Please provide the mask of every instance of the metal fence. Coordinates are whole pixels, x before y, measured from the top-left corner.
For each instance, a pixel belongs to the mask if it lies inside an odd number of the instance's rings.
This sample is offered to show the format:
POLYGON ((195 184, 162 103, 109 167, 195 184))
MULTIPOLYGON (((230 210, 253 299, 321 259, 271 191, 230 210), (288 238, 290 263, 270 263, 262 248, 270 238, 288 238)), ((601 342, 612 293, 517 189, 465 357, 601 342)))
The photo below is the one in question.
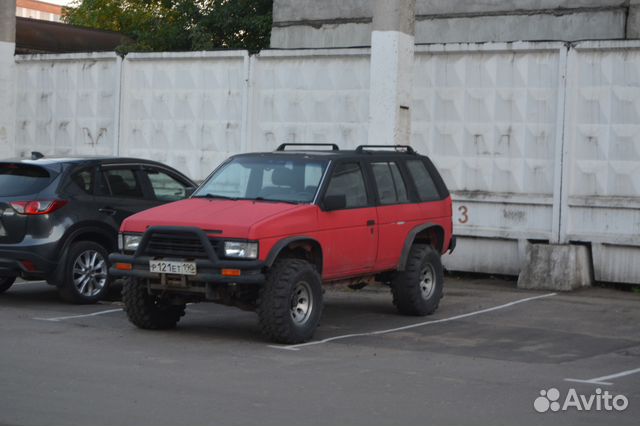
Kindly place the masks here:
MULTIPOLYGON (((455 231, 461 238, 455 255, 445 258, 449 269, 517 275, 521 267, 527 243, 539 241, 554 243, 591 243, 596 280, 640 283, 640 43, 622 42, 464 44, 417 46, 413 94, 412 146, 434 158, 454 196, 455 231)), ((347 148, 368 142, 369 49, 266 51, 251 57, 245 51, 148 54, 130 54, 123 60, 112 54, 23 56, 16 57, 16 155, 25 155, 34 150, 57 155, 91 154, 145 157, 169 163, 197 179, 204 178, 221 160, 236 152, 273 150, 280 142, 335 142, 347 148)))

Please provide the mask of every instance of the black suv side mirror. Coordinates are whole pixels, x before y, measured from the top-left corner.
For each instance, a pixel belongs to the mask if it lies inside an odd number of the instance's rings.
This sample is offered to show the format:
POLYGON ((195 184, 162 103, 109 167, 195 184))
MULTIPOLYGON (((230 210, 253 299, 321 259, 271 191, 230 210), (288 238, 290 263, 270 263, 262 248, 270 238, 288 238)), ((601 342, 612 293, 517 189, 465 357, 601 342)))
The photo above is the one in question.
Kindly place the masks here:
POLYGON ((344 209, 347 207, 346 195, 340 194, 342 195, 330 195, 326 196, 323 200, 322 206, 325 211, 330 211, 344 209))

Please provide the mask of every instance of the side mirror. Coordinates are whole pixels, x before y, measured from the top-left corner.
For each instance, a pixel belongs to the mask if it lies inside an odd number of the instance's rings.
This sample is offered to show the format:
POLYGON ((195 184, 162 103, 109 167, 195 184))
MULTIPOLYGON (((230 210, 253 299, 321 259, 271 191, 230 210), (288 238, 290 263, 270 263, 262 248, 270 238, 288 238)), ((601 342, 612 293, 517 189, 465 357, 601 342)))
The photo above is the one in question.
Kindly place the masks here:
POLYGON ((330 195, 325 197, 323 200, 322 206, 325 211, 331 211, 343 209, 347 207, 346 195, 330 195))
POLYGON ((185 198, 189 198, 194 193, 197 188, 193 187, 188 187, 186 188, 185 189, 185 198))

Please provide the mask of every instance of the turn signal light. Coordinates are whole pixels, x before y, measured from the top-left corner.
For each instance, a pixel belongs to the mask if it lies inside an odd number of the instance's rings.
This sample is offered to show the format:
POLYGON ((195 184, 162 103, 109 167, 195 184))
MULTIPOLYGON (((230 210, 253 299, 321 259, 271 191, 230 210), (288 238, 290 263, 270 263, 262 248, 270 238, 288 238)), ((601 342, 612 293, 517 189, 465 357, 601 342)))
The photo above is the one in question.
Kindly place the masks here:
POLYGON ((117 270, 126 271, 130 271, 133 269, 132 264, 126 263, 116 263, 115 265, 115 269, 117 270))
POLYGON ((233 277, 237 277, 241 275, 241 270, 237 269, 222 269, 221 272, 222 276, 233 277))
POLYGON ((10 202, 11 207, 19 214, 28 215, 43 215, 52 213, 67 204, 67 201, 61 200, 49 200, 47 201, 28 201, 10 202))

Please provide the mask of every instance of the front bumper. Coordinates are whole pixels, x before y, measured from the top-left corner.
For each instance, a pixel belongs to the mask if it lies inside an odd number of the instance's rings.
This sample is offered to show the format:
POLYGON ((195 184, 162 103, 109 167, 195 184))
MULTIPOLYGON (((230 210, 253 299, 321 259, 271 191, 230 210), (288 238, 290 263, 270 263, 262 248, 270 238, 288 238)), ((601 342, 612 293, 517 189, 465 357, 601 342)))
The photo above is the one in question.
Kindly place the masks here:
POLYGON ((187 282, 230 284, 263 284, 266 276, 262 272, 265 266, 264 262, 257 260, 228 260, 220 259, 214 251, 206 234, 198 228, 182 227, 150 227, 144 235, 135 253, 131 255, 118 253, 114 253, 109 256, 110 264, 114 265, 109 269, 109 274, 114 277, 129 277, 154 280, 162 280, 166 274, 151 272, 148 265, 151 260, 170 260, 195 262, 197 275, 181 276, 187 282), (147 248, 151 239, 154 234, 173 235, 179 235, 192 234, 199 239, 206 257, 193 259, 168 256, 154 256, 147 254, 147 248), (222 276, 222 269, 235 269, 240 270, 240 276, 222 276), (116 269, 116 263, 131 264, 131 270, 116 269))

